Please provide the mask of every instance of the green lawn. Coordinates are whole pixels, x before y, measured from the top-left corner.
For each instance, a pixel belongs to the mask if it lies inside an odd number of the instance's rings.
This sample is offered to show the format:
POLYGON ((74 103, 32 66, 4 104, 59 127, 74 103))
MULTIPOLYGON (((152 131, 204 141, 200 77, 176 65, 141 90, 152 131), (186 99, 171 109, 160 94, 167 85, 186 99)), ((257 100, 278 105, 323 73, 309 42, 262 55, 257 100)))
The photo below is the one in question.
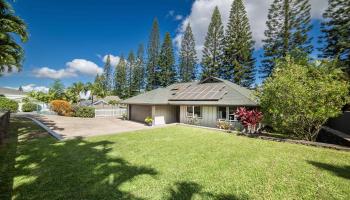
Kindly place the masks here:
POLYGON ((11 135, 8 145, 0 147, 0 199, 69 200, 89 199, 93 200, 108 199, 252 199, 350 199, 350 153, 339 151, 292 144, 280 143, 231 135, 226 133, 180 126, 175 126, 136 132, 59 142, 48 136, 41 134, 42 130, 28 120, 12 120, 11 135))

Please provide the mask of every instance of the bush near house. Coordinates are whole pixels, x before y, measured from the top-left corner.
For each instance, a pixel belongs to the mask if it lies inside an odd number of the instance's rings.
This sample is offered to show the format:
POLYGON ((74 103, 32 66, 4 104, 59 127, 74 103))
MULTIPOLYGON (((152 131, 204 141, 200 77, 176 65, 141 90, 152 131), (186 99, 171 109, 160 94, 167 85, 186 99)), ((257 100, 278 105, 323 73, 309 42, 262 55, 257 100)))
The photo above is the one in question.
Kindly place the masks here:
POLYGON ((300 62, 287 56, 286 58, 277 62, 276 67, 271 77, 266 80, 260 91, 258 91, 258 96, 261 108, 264 114, 264 122, 273 127, 276 131, 290 135, 296 136, 298 138, 313 141, 317 138, 318 133, 322 126, 329 118, 339 116, 344 105, 349 102, 349 84, 344 77, 342 70, 337 66, 337 62, 300 62))
POLYGON ((91 107, 84 106, 80 106, 78 107, 74 107, 73 111, 73 115, 74 117, 89 118, 94 118, 95 116, 95 108, 91 107))
POLYGON ((65 116, 71 116, 72 112, 72 108, 70 103, 64 100, 55 100, 51 101, 51 106, 52 110, 58 114, 58 115, 65 116))
POLYGON ((18 103, 15 101, 4 97, 0 97, 0 112, 3 111, 9 111, 13 113, 18 111, 18 103))
POLYGON ((41 106, 34 103, 29 102, 22 105, 22 111, 25 112, 30 112, 37 111, 41 110, 41 106))

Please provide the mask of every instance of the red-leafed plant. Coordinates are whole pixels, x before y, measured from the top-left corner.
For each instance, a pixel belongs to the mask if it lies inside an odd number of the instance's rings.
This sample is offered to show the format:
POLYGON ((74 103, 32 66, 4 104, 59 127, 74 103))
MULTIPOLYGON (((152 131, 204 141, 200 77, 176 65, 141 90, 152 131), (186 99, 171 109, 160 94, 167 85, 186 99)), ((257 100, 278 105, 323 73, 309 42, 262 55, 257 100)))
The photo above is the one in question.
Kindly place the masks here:
POLYGON ((238 116, 238 120, 241 122, 245 129, 249 133, 254 133, 256 132, 258 127, 257 126, 261 121, 263 116, 262 112, 261 112, 256 109, 249 110, 244 107, 239 107, 234 114, 238 116))

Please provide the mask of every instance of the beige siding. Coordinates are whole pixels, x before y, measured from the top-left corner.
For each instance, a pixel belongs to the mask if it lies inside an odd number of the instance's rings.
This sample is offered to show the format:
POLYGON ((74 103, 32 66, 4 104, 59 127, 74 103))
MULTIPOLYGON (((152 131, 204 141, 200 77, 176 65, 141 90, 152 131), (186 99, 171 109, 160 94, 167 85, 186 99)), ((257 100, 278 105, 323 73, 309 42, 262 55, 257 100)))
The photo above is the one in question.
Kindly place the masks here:
POLYGON ((144 122, 145 118, 149 116, 152 116, 152 112, 151 108, 152 108, 151 106, 139 105, 129 105, 130 115, 130 120, 134 121, 143 122, 144 122))
MULTIPOLYGON (((216 127, 217 119, 217 107, 215 106, 201 106, 202 110, 202 118, 200 118, 198 119, 199 125, 209 127, 216 127)), ((186 115, 187 111, 186 112, 187 106, 181 106, 180 109, 180 122, 183 123, 188 123, 188 119, 186 115)))
POLYGON ((155 125, 159 125, 172 123, 176 122, 176 107, 174 106, 154 106, 153 114, 154 124, 155 125))

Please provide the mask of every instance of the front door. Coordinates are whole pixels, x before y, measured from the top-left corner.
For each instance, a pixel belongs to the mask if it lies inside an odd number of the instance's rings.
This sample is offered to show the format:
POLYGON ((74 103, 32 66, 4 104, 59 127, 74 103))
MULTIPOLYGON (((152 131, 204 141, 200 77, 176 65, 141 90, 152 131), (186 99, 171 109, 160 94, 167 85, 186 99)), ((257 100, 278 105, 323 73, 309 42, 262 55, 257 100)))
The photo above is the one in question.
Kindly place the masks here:
POLYGON ((180 123, 180 106, 175 106, 175 110, 176 118, 175 116, 176 122, 176 123, 180 123))

